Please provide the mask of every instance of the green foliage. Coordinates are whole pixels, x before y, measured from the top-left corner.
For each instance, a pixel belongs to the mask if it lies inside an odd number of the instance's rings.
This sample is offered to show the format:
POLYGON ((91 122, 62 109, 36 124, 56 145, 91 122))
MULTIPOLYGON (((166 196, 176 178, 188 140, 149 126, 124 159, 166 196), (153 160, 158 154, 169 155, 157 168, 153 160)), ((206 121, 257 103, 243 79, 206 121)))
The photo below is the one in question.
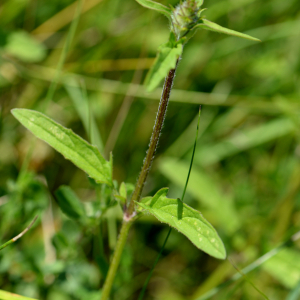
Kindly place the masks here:
POLYGON ((164 79, 170 70, 175 68, 177 61, 181 55, 183 49, 183 45, 179 43, 175 43, 175 45, 171 42, 165 44, 160 46, 157 57, 146 78, 145 83, 147 86, 148 91, 151 91, 157 87, 160 82, 164 79))
POLYGON ((215 230, 209 222, 205 220, 201 213, 195 210, 184 203, 182 203, 180 199, 172 199, 166 197, 169 188, 164 188, 157 192, 152 199, 142 203, 136 203, 142 208, 156 217, 160 221, 167 224, 176 229, 183 234, 198 248, 212 256, 221 259, 226 259, 226 251, 222 242, 222 241, 215 230))
POLYGON ((254 41, 259 42, 260 40, 249 35, 238 32, 227 28, 225 28, 215 23, 205 19, 201 19, 201 20, 200 24, 198 24, 193 28, 201 28, 212 31, 225 34, 234 36, 254 41))
POLYGON ((157 57, 146 78, 145 83, 149 92, 156 88, 162 79, 167 75, 170 70, 175 68, 176 63, 179 57, 182 55, 183 45, 185 43, 193 36, 195 29, 200 28, 221 33, 255 41, 260 41, 260 40, 249 35, 237 32, 223 27, 201 17, 201 13, 206 9, 200 9, 204 1, 187 0, 179 4, 173 11, 158 3, 148 0, 137 0, 138 3, 147 8, 157 10, 167 16, 170 20, 171 32, 169 42, 160 46, 158 50, 157 57))
POLYGON ((170 19, 171 18, 172 10, 169 8, 159 3, 149 0, 136 0, 139 4, 149 9, 151 9, 159 12, 164 15, 168 18, 170 19))
POLYGON ((80 85, 73 77, 65 79, 65 87, 76 110, 84 126, 85 130, 90 138, 92 144, 98 147, 101 152, 103 149, 103 142, 93 114, 93 111, 91 107, 89 107, 89 102, 87 97, 86 90, 80 89, 80 85))
MULTIPOLYGON (((83 10, 77 14, 72 0, 51 1, 3 0, 0 7, 0 245, 18 235, 37 213, 41 222, 15 243, 0 251, 0 289, 32 298, 50 300, 81 300, 99 296, 113 249, 108 244, 122 223, 122 210, 113 197, 121 188, 116 184, 114 191, 90 178, 41 141, 36 140, 34 147, 30 147, 33 138, 9 112, 16 107, 41 111, 72 129, 106 154, 114 150, 114 180, 126 183, 128 198, 131 193, 127 183, 135 183, 148 144, 161 87, 148 94, 141 83, 154 61, 158 46, 168 41, 169 31, 165 17, 138 5, 134 1, 106 0, 84 1, 83 10), (67 184, 83 202, 90 222, 86 227, 63 214, 52 198, 57 188, 67 184), (23 31, 45 49, 45 58, 37 55, 32 63, 8 53, 9 36, 23 31), (81 15, 74 36, 57 71, 57 66, 75 15, 81 15), (96 127, 104 147, 110 134, 116 139, 115 147, 104 152, 94 137, 96 127), (47 106, 44 99, 53 80, 55 86, 47 106), (26 158, 29 149, 33 149, 30 160, 26 158)), ((220 25, 259 38, 262 43, 194 28, 192 40, 186 35, 183 57, 179 65, 157 154, 143 194, 152 195, 163 186, 170 186, 169 197, 174 199, 182 193, 193 145, 199 104, 203 105, 198 144, 193 168, 185 202, 201 212, 219 233, 234 264, 240 269, 257 261, 300 228, 299 149, 299 52, 300 1, 215 0, 203 2, 208 9, 200 15, 220 25)), ((160 299, 244 299, 259 300, 263 298, 242 278, 227 285, 223 283, 237 272, 229 262, 204 255, 182 234, 174 229, 144 296, 160 299), (218 286, 214 296, 200 297, 218 286)), ((168 226, 145 214, 131 229, 123 260, 111 298, 121 300, 134 299, 167 234, 168 226)), ((253 267, 246 277, 272 300, 299 299, 297 287, 291 288, 276 274, 281 271, 272 264, 272 270, 263 268, 265 262, 253 267)), ((278 266, 291 277, 294 266, 281 260, 278 266)), ((158 1, 168 8, 171 3, 175 8, 179 1, 158 1)), ((289 249, 299 252, 299 244, 294 242, 289 249)))
POLYGON ((0 290, 0 299, 3 300, 37 300, 35 299, 26 297, 19 295, 18 295, 4 291, 0 290))
POLYGON ((85 215, 85 213, 83 205, 80 200, 69 186, 61 186, 55 193, 57 201, 58 204, 62 211, 69 217, 76 220, 84 219, 85 215))
POLYGON ((300 294, 300 283, 294 288, 296 289, 292 290, 286 299, 287 300, 297 300, 299 298, 300 294))
POLYGON ((126 199, 127 197, 127 192, 126 185, 123 181, 120 186, 119 192, 121 194, 119 195, 126 199))
POLYGON ((195 161, 200 165, 204 166, 208 166, 218 162, 227 157, 237 154, 241 152, 277 139, 283 137, 292 133, 296 130, 294 122, 288 118, 278 118, 260 125, 253 126, 249 129, 241 129, 239 133, 234 133, 221 140, 213 145, 208 144, 201 148, 198 152, 195 157, 195 161))
MULTIPOLYGON (((199 203, 198 207, 200 208, 204 207, 211 217, 215 220, 214 222, 221 225, 222 229, 230 233, 232 233, 240 227, 240 219, 229 196, 224 193, 215 183, 215 179, 210 177, 209 175, 194 166, 193 170, 192 170, 187 193, 192 195, 197 199, 199 203)), ((169 180, 184 189, 186 172, 190 163, 176 160, 165 156, 164 159, 159 162, 159 171, 166 176, 169 180)))
POLYGON ((4 48, 7 53, 24 62, 30 63, 39 62, 45 58, 46 54, 46 49, 44 44, 40 43, 31 36, 25 31, 17 31, 19 32, 14 32, 9 35, 7 39, 7 43, 4 48))
POLYGON ((296 288, 300 280, 300 252, 296 250, 286 248, 281 250, 277 255, 273 257, 264 264, 263 267, 267 272, 271 274, 281 283, 286 287, 291 289, 296 288))
POLYGON ((115 194, 114 197, 120 201, 123 205, 125 205, 127 200, 127 193, 126 184, 123 182, 122 182, 119 189, 119 194, 115 194))
POLYGON ((28 129, 36 136, 46 142, 65 157, 71 161, 77 166, 86 172, 90 177, 94 178, 97 182, 105 183, 111 186, 112 184, 112 157, 109 162, 104 159, 97 148, 89 144, 69 129, 67 129, 39 112, 25 109, 14 109, 12 112, 15 117, 28 129))

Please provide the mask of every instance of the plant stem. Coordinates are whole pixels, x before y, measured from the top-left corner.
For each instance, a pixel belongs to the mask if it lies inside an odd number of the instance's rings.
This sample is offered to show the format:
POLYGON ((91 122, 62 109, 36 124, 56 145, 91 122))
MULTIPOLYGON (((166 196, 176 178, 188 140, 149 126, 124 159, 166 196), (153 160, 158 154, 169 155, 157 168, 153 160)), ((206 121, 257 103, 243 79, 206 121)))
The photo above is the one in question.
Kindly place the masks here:
POLYGON ((35 222, 37 220, 38 216, 35 216, 35 217, 31 223, 30 223, 28 227, 27 227, 19 234, 4 244, 2 245, 0 245, 0 250, 1 250, 6 247, 12 243, 13 243, 23 236, 28 231, 29 231, 35 222))
POLYGON ((126 242, 129 229, 132 223, 132 221, 128 221, 124 220, 121 228, 117 243, 109 269, 103 288, 101 296, 101 300, 108 300, 113 283, 119 264, 124 247, 126 242))
POLYGON ((141 173, 140 174, 128 208, 124 215, 124 219, 113 256, 105 282, 102 291, 101 300, 108 300, 112 286, 126 241, 128 233, 130 227, 133 222, 133 216, 135 208, 135 204, 134 202, 139 200, 153 160, 158 143, 161 131, 164 121, 172 87, 175 75, 176 70, 179 60, 178 58, 175 68, 169 71, 168 75, 166 77, 160 102, 157 114, 155 123, 149 145, 149 148, 145 157, 141 173))
POLYGON ((143 166, 130 201, 128 208, 126 212, 126 216, 130 219, 135 210, 135 201, 139 201, 140 197, 142 193, 145 182, 149 173, 158 143, 161 131, 164 121, 169 100, 175 74, 179 59, 178 58, 174 69, 171 69, 165 79, 162 95, 160 101, 155 123, 149 145, 149 147, 144 160, 143 166))

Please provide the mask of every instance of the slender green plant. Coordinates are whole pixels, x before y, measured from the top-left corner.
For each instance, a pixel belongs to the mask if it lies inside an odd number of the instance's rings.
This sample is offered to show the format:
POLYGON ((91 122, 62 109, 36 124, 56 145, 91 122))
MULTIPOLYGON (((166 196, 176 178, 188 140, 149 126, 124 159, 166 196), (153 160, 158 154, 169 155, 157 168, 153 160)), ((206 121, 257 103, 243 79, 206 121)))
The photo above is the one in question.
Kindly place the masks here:
POLYGON ((27 233, 28 229, 29 231, 31 227, 32 227, 36 220, 37 220, 38 216, 36 216, 28 226, 29 227, 26 227, 23 231, 13 238, 11 239, 7 242, 1 245, 0 246, 0 250, 4 249, 6 247, 11 244, 15 242, 19 239, 26 233, 27 233))
MULTIPOLYGON (((0 251, 11 244, 15 242, 22 237, 29 231, 36 221, 38 217, 39 216, 35 216, 34 218, 28 226, 21 232, 19 234, 0 246, 0 251)), ((17 299, 22 300, 35 300, 35 299, 22 296, 22 295, 13 294, 2 290, 0 290, 0 299, 15 300, 17 299)))
MULTIPOLYGON (((136 0, 140 4, 149 9, 155 10, 167 17, 170 23, 170 34, 168 42, 159 47, 156 59, 146 78, 145 82, 149 91, 154 89, 165 78, 163 89, 154 126, 149 145, 138 180, 130 198, 130 185, 123 183, 119 185, 113 181, 113 166, 112 153, 108 162, 96 147, 90 144, 71 131, 39 112, 26 109, 16 109, 12 110, 13 115, 28 129, 36 136, 43 140, 85 172, 98 185, 102 184, 109 195, 109 199, 102 208, 102 214, 110 207, 119 203, 123 209, 123 220, 118 239, 102 291, 101 299, 105 300, 109 298, 129 230, 134 221, 146 213, 150 213, 160 221, 176 229, 187 237, 197 248, 218 259, 226 259, 226 251, 222 241, 214 228, 200 213, 178 199, 167 198, 168 188, 162 188, 152 197, 141 198, 144 186, 151 167, 162 130, 177 67, 182 55, 184 46, 199 28, 235 36, 255 41, 260 41, 248 35, 225 28, 206 19, 202 16, 204 9, 202 8, 203 0, 186 0, 175 8, 166 6, 149 0, 136 0)), ((57 195, 59 204, 64 212, 70 217, 86 223, 89 218, 79 200, 67 188, 60 191, 63 193, 57 195)))

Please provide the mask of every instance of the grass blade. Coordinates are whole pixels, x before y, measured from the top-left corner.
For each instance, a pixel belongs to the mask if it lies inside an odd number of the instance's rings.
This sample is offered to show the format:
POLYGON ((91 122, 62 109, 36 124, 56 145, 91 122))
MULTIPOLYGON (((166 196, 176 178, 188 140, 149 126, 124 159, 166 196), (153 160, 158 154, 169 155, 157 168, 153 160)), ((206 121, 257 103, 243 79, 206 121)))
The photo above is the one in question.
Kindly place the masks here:
MULTIPOLYGON (((4 248, 13 243, 23 236, 23 235, 28 232, 33 225, 37 219, 39 217, 37 216, 36 216, 31 223, 30 223, 28 227, 27 227, 19 234, 4 244, 0 246, 0 250, 4 249, 4 248)), ((1 293, 0 296, 1 298, 1 293)))

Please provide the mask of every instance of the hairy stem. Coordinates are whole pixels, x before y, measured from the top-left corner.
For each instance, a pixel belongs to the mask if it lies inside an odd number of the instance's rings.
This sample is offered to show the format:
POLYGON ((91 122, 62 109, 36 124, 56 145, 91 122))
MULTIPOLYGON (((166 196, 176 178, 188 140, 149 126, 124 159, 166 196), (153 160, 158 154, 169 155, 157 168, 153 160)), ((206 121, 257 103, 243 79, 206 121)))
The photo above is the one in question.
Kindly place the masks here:
POLYGON ((148 150, 145 157, 142 169, 137 182, 128 207, 126 214, 129 219, 134 212, 135 208, 135 201, 139 201, 141 195, 154 158, 156 149, 158 144, 160 135, 164 121, 169 100, 175 74, 179 59, 178 58, 175 68, 170 70, 168 74, 165 79, 162 95, 160 101, 155 123, 151 137, 148 150))
POLYGON ((121 257, 126 241, 128 233, 130 227, 133 222, 133 216, 135 208, 135 204, 134 202, 139 200, 153 160, 158 143, 161 131, 164 121, 172 87, 179 59, 178 58, 175 68, 169 71, 168 75, 166 77, 160 102, 157 114, 155 123, 150 141, 149 146, 143 165, 142 170, 139 176, 135 189, 131 198, 131 201, 126 212, 125 211, 124 219, 113 256, 105 282, 102 291, 101 300, 108 300, 121 257))

